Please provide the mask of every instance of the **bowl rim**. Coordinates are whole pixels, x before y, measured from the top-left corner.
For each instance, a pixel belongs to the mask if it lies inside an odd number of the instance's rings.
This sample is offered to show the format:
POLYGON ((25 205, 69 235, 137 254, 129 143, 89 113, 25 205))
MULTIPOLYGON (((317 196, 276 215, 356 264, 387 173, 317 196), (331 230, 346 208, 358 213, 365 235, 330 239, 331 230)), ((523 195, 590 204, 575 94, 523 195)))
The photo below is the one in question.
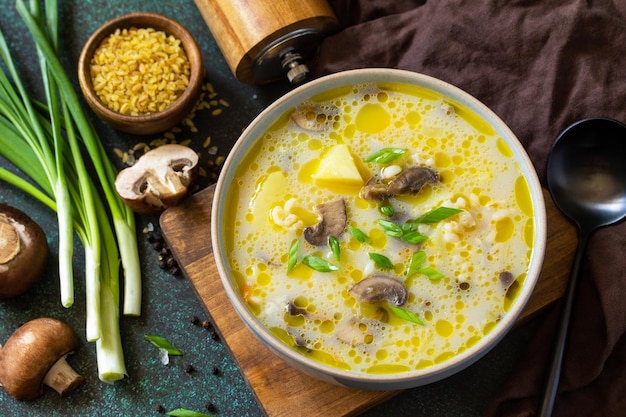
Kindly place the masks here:
POLYGON ((444 81, 424 74, 400 69, 382 68, 362 68, 343 71, 321 77, 310 81, 285 94, 265 109, 248 125, 234 145, 224 163, 215 188, 211 217, 211 236, 214 257, 221 281, 231 303, 242 320, 261 342, 283 360, 305 372, 322 379, 327 375, 330 381, 350 386, 354 384, 363 389, 402 389, 434 382, 461 371, 477 361, 493 348, 510 330, 532 294, 540 274, 547 242, 547 216, 542 188, 535 168, 522 144, 508 126, 490 109, 475 97, 455 86, 444 81), (230 277, 230 268, 222 250, 225 239, 220 230, 221 219, 226 198, 220 198, 228 193, 228 187, 234 176, 238 159, 246 155, 251 147, 278 118, 301 102, 320 93, 315 88, 332 89, 343 85, 367 82, 397 82, 412 85, 418 85, 437 92, 467 107, 489 122, 499 136, 503 138, 511 148, 528 183, 534 207, 534 245, 525 281, 514 303, 493 330, 481 338, 479 342, 450 359, 423 369, 393 374, 372 374, 342 370, 322 363, 298 353, 273 336, 250 310, 242 299, 230 277))
POLYGON ((114 18, 107 21, 96 29, 89 37, 81 50, 78 62, 78 74, 79 84, 85 98, 94 110, 109 120, 114 120, 123 123, 135 123, 152 122, 168 118, 174 113, 185 111, 188 105, 188 100, 197 94, 203 83, 204 73, 204 68, 201 51, 192 34, 179 22, 167 16, 158 13, 148 12, 131 12, 114 18), (90 62, 93 54, 103 41, 107 37, 116 30, 129 27, 150 28, 163 31, 167 34, 175 36, 180 42, 190 64, 190 72, 189 83, 185 91, 171 104, 161 111, 138 115, 126 115, 113 110, 103 103, 94 91, 90 73, 90 62), (131 23, 139 18, 139 23, 131 23))

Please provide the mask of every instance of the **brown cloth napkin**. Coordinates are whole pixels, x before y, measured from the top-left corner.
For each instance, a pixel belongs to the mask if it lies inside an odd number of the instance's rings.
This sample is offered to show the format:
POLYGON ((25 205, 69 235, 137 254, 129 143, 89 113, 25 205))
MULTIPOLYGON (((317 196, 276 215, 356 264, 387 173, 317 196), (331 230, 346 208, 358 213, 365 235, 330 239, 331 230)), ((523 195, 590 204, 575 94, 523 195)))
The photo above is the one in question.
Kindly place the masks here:
MULTIPOLYGON (((368 67, 391 67, 410 70, 433 76, 460 87, 486 104, 508 124, 526 148, 544 184, 546 160, 553 141, 563 129, 573 122, 588 117, 603 116, 626 122, 626 0, 533 0, 329 0, 341 23, 341 28, 324 40, 310 69, 317 76, 348 69, 368 67)), ((554 416, 626 416, 626 221, 615 226, 598 230, 591 238, 583 264, 554 416)), ((543 383, 559 310, 556 304, 543 318, 537 334, 520 361, 508 384, 487 404, 484 412, 486 416, 533 416, 543 383)))

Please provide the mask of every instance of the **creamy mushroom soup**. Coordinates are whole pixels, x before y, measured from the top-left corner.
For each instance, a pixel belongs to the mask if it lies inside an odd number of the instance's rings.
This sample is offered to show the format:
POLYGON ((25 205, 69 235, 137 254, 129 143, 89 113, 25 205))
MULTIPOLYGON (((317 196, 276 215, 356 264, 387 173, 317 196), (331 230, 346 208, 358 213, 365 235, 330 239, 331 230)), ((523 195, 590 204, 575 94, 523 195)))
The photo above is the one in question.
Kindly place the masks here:
POLYGON ((532 251, 534 213, 528 185, 509 147, 486 122, 470 111, 424 88, 392 83, 358 85, 337 89, 313 98, 277 120, 239 166, 227 205, 227 252, 231 270, 243 299, 259 320, 287 345, 317 360, 336 367, 366 373, 395 373, 424 368, 443 362, 471 347, 491 331, 509 308, 525 278, 532 251))

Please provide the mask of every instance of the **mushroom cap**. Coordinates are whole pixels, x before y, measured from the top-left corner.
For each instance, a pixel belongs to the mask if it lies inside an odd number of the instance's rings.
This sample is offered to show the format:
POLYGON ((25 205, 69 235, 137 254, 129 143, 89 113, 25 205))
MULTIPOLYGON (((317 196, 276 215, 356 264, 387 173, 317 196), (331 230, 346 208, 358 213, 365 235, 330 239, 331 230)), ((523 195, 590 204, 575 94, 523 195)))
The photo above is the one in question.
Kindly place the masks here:
POLYGON ((34 400, 43 393, 43 381, 50 368, 60 359, 73 352, 78 348, 79 342, 77 335, 71 327, 65 323, 53 318, 44 317, 32 320, 19 327, 9 338, 6 343, 0 350, 0 383, 9 394, 19 400, 34 400))
POLYGON ((188 192, 188 187, 193 184, 197 176, 199 158, 196 152, 187 146, 176 144, 168 144, 153 149, 141 156, 133 166, 124 169, 119 172, 115 182, 116 190, 126 205, 136 212, 141 214, 154 215, 159 214, 167 208, 177 205, 188 192))
POLYGON ((46 237, 41 227, 23 212, 4 203, 0 203, 0 299, 16 296, 25 292, 41 277, 46 266, 49 251, 46 237))

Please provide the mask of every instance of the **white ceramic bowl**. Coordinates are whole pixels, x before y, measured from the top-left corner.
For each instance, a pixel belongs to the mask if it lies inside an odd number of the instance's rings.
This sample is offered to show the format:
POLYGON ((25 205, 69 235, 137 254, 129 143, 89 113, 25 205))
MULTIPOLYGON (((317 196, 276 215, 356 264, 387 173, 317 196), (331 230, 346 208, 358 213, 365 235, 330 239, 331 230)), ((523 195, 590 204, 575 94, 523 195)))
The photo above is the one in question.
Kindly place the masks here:
POLYGON ((511 328, 531 295, 541 270, 546 244, 546 214, 541 186, 533 166, 525 150, 512 132, 495 114, 479 101, 463 91, 440 80, 413 72, 388 69, 361 69, 338 73, 314 80, 290 92, 275 102, 258 116, 241 135, 225 162, 216 187, 212 216, 212 237, 214 254, 220 276, 227 294, 235 309, 245 323, 262 343, 286 362, 309 375, 327 382, 358 389, 385 390, 405 389, 435 382, 458 372, 475 362, 493 348, 511 328), (437 92, 442 96, 460 104, 473 111, 487 121, 513 152, 528 183, 534 210, 534 235, 533 250, 527 276, 513 304, 491 332, 470 348, 448 360, 425 369, 395 374, 366 374, 347 371, 328 366, 302 355, 284 344, 262 325, 243 300, 232 277, 230 266, 225 251, 225 237, 228 232, 224 226, 226 197, 232 183, 236 181, 235 172, 244 157, 257 141, 262 140, 263 133, 283 114, 307 99, 337 87, 371 82, 395 82, 418 86, 437 92))

